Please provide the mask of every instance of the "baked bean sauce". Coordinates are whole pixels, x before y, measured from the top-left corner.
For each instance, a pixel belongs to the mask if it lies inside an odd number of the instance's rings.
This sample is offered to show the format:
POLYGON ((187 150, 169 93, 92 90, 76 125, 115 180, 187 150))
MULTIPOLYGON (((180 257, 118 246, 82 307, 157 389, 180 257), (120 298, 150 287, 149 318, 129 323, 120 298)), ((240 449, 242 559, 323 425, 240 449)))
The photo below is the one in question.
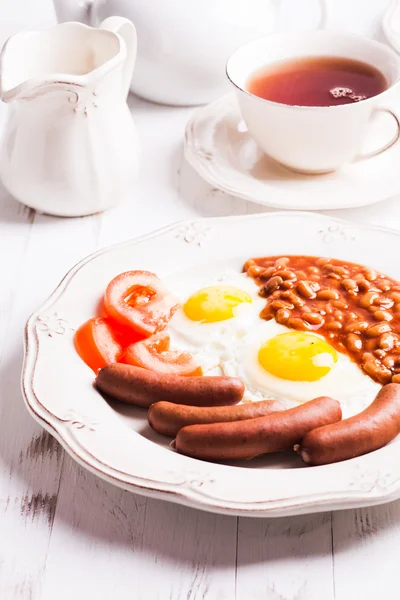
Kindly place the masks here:
POLYGON ((260 286, 259 295, 266 299, 266 304, 260 315, 265 320, 275 319, 279 323, 296 330, 319 332, 338 351, 347 354, 373 379, 383 384, 390 382, 400 383, 400 282, 365 266, 335 259, 306 256, 273 256, 247 260, 243 269, 260 286))

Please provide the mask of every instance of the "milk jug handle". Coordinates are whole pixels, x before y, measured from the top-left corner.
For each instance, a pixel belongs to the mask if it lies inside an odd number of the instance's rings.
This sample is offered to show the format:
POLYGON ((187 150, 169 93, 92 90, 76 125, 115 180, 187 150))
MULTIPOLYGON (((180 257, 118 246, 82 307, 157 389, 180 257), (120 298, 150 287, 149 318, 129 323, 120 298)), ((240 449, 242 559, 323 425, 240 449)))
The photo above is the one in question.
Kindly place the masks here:
POLYGON ((136 30, 132 22, 125 18, 117 16, 113 16, 104 20, 100 25, 100 29, 107 30, 117 34, 122 37, 125 43, 127 54, 123 67, 122 80, 122 88, 121 92, 125 100, 128 94, 130 86, 137 53, 137 37, 136 30))

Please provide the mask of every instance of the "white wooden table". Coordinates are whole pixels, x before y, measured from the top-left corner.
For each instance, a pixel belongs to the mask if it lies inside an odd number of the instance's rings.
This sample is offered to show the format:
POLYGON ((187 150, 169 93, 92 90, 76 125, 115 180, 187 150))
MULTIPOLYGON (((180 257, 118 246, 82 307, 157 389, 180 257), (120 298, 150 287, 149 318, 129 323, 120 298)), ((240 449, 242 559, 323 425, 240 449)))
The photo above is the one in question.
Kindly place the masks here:
MULTIPOLYGON (((139 180, 132 194, 131 201, 106 214, 78 219, 58 219, 40 215, 16 202, 1 188, 0 194, 0 599, 53 600, 81 599, 186 600, 332 600, 398 598, 398 549, 400 545, 400 502, 373 508, 271 520, 227 517, 214 515, 135 495, 110 486, 74 463, 55 440, 35 423, 25 409, 20 390, 23 326, 29 314, 47 297, 63 275, 76 261, 99 247, 135 236, 175 221, 197 216, 217 216, 261 211, 259 207, 224 195, 204 184, 182 161, 182 134, 191 110, 156 106, 131 97, 130 102, 143 144, 143 159, 139 180)), ((388 0, 332 0, 332 26, 381 38, 379 22, 388 0)), ((0 0, 0 43, 17 30, 47 26, 55 21, 50 0, 0 0)), ((345 218, 400 228, 400 198, 368 208, 336 212, 345 218)), ((313 0, 285 0, 282 21, 291 28, 304 19, 313 0)), ((0 106, 1 125, 5 118, 5 106, 0 106)))

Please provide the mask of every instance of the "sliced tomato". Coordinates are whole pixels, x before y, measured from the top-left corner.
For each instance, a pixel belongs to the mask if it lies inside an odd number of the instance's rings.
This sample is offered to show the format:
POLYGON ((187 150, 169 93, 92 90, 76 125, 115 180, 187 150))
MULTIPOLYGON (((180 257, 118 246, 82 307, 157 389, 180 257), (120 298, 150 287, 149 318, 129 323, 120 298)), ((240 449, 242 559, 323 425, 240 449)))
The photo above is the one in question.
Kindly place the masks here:
POLYGON ((176 299, 165 287, 155 274, 145 271, 129 271, 119 275, 112 280, 107 287, 104 299, 104 305, 107 315, 122 327, 133 330, 146 337, 162 331, 166 326, 179 305, 176 299))
POLYGON ((109 324, 112 329, 115 338, 118 343, 124 348, 132 344, 145 339, 144 335, 130 328, 122 327, 119 324, 109 317, 105 317, 105 319, 109 324))
POLYGON ((123 347, 119 341, 110 323, 104 318, 97 317, 87 320, 77 331, 75 335, 75 346, 79 354, 86 364, 95 372, 107 365, 117 362, 123 354, 123 347))
POLYGON ((149 338, 131 345, 126 350, 122 360, 127 363, 165 374, 175 374, 185 376, 198 376, 203 374, 202 369, 195 362, 192 356, 187 352, 169 350, 170 342, 169 336, 165 331, 152 336, 149 338))

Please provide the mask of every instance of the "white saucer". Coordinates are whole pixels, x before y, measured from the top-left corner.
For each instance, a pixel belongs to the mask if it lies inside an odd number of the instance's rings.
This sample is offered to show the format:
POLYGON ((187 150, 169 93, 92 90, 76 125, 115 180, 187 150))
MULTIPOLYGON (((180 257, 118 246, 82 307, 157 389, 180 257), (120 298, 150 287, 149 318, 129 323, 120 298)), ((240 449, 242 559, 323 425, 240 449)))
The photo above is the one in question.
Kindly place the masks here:
MULTIPOLYGON (((364 206, 388 199, 400 193, 400 179, 397 166, 400 162, 400 143, 396 143, 392 148, 373 158, 358 161, 345 166, 337 172, 323 175, 305 175, 292 172, 268 158, 259 148, 248 133, 237 104, 235 92, 224 96, 215 102, 197 110, 187 125, 185 139, 185 157, 202 178, 215 187, 232 195, 267 206, 281 209, 312 210, 329 210, 364 206)), ((381 137, 390 138, 393 124, 390 119, 386 122, 384 116, 375 125, 369 136, 378 147, 381 137)))

